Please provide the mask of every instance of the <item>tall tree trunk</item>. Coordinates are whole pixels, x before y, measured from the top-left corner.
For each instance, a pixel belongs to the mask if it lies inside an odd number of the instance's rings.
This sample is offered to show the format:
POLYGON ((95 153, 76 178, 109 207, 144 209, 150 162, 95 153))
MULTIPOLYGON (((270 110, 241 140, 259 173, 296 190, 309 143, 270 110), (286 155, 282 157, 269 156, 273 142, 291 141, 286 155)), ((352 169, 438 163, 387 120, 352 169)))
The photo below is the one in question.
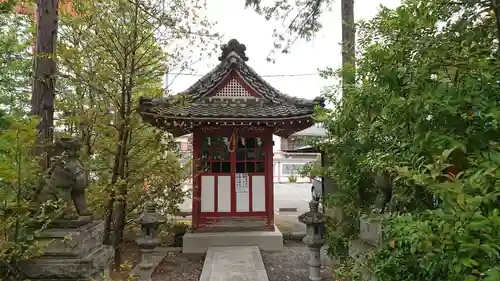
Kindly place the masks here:
POLYGON ((342 30, 342 74, 342 95, 345 96, 349 85, 354 83, 355 81, 354 71, 355 67, 355 38, 356 29, 355 31, 354 12, 354 0, 341 0, 341 8, 342 30))
POLYGON ((117 183, 119 176, 119 169, 120 157, 122 149, 122 142, 124 131, 124 125, 118 125, 118 136, 117 143, 112 171, 112 175, 111 180, 108 186, 108 192, 109 198, 106 207, 107 212, 104 225, 104 231, 103 244, 108 245, 112 245, 112 239, 111 234, 114 227, 112 226, 113 218, 113 212, 116 194, 113 186, 117 183))
MULTIPOLYGON (((119 172, 121 157, 123 149, 123 140, 125 137, 125 133, 126 126, 124 118, 125 113, 124 109, 125 103, 125 95, 124 97, 126 78, 124 73, 121 78, 121 97, 118 111, 115 116, 115 123, 117 130, 116 148, 115 150, 111 175, 111 180, 107 187, 108 188, 107 192, 109 197, 106 207, 107 214, 105 219, 103 244, 108 245, 115 245, 116 239, 112 239, 112 230, 116 229, 116 224, 114 224, 115 220, 113 218, 115 215, 114 209, 116 198, 115 186, 119 178, 119 172)), ((124 50, 125 55, 123 61, 125 70, 128 63, 128 49, 124 50)))
POLYGON ((58 0, 37 0, 37 11, 36 15, 37 29, 34 66, 34 81, 31 102, 31 114, 40 118, 37 128, 37 138, 35 150, 35 155, 41 157, 40 164, 44 170, 48 169, 50 162, 50 150, 49 145, 51 145, 53 140, 54 114, 55 84, 56 71, 55 48, 57 39, 58 19, 58 0))
POLYGON ((128 173, 127 169, 128 149, 129 139, 131 136, 130 126, 132 110, 132 92, 134 85, 134 80, 136 73, 136 58, 138 34, 139 3, 134 1, 135 7, 134 16, 132 20, 134 25, 130 39, 131 46, 130 57, 130 62, 125 69, 124 75, 127 79, 123 89, 121 99, 122 104, 121 111, 122 122, 124 122, 125 128, 123 138, 121 143, 122 149, 122 153, 120 156, 119 171, 119 176, 121 180, 119 188, 114 212, 115 216, 114 242, 115 256, 115 266, 119 266, 121 263, 121 258, 119 246, 123 239, 126 221, 127 198, 128 180, 128 173))
POLYGON ((87 116, 86 120, 87 124, 85 124, 85 129, 82 137, 83 141, 82 142, 84 149, 84 153, 89 160, 93 153, 92 148, 93 148, 92 141, 93 140, 92 135, 96 121, 95 112, 93 111, 96 104, 94 89, 91 88, 93 87, 88 87, 89 109, 87 112, 87 116))
POLYGON ((127 201, 127 192, 128 180, 126 177, 126 160, 128 152, 128 138, 129 134, 128 125, 124 125, 124 137, 122 140, 122 150, 121 154, 119 158, 119 167, 118 171, 120 182, 117 193, 116 200, 115 210, 113 211, 115 220, 114 223, 114 235, 113 244, 115 251, 114 260, 115 258, 115 265, 118 269, 121 264, 121 253, 119 247, 123 239, 123 234, 125 226, 127 201))

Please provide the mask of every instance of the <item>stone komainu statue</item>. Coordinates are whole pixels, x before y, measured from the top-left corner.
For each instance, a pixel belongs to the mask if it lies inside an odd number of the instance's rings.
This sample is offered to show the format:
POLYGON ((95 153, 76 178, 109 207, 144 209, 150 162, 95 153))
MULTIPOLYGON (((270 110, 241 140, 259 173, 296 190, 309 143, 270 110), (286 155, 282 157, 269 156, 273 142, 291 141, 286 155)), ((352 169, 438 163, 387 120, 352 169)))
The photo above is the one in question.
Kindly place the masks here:
POLYGON ((66 220, 71 220, 78 219, 79 216, 91 216, 87 209, 87 204, 85 196, 85 190, 88 186, 89 180, 88 174, 84 169, 79 160, 78 156, 81 144, 77 138, 57 138, 55 145, 56 150, 62 151, 62 155, 55 160, 51 166, 45 179, 45 183, 39 192, 37 192, 36 201, 38 206, 50 200, 61 200, 66 204, 61 217, 66 220), (76 213, 72 210, 74 205, 76 213))

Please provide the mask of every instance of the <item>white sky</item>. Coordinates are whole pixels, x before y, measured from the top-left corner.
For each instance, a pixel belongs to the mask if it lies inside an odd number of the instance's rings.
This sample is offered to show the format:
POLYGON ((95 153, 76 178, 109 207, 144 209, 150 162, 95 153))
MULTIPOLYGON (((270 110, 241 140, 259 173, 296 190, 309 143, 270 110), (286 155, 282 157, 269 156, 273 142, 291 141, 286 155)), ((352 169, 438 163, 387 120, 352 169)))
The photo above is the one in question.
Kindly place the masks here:
MULTIPOLYGON (((261 16, 249 9, 244 9, 244 0, 208 0, 207 15, 209 20, 218 22, 214 29, 223 35, 223 43, 233 38, 246 45, 247 49, 246 54, 249 58, 248 64, 262 76, 271 75, 312 74, 317 73, 317 70, 327 67, 337 68, 341 66, 341 51, 340 47, 341 35, 340 0, 336 0, 332 11, 324 14, 322 20, 323 28, 312 41, 307 42, 303 40, 297 41, 293 46, 289 54, 275 54, 276 61, 274 64, 265 60, 272 49, 273 43, 272 33, 275 28, 280 28, 280 24, 272 21, 267 21, 261 16)), ((282 92, 294 96, 311 99, 320 95, 322 90, 325 86, 334 84, 336 82, 324 80, 317 75, 309 75, 307 76, 283 77, 269 77, 265 78, 269 83, 282 92)), ((399 0, 355 0, 355 20, 372 18, 377 14, 378 6, 382 4, 391 8, 397 7, 400 2, 399 0)), ((185 90, 199 79, 199 76, 189 76, 179 75, 172 81, 174 75, 169 75, 170 89, 175 93, 185 90)), ((196 63, 193 67, 198 75, 205 74, 218 64, 217 55, 196 63)))

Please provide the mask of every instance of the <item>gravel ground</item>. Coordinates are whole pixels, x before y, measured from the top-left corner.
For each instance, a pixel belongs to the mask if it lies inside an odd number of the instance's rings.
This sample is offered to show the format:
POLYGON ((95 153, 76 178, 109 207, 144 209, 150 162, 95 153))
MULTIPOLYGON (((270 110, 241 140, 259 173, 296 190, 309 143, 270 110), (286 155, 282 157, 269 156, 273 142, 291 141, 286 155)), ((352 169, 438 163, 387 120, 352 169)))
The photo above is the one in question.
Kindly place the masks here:
POLYGON ((205 255, 203 254, 184 254, 180 252, 175 253, 170 251, 167 256, 160 265, 159 264, 152 276, 152 281, 198 281, 200 277, 204 261, 205 255))
MULTIPOLYGON (((268 275, 269 281, 308 281, 308 267, 307 263, 309 259, 309 253, 307 247, 300 243, 289 241, 285 241, 285 249, 283 252, 271 253, 262 252, 262 258, 268 275)), ((333 281, 333 275, 330 268, 324 267, 326 268, 322 268, 322 276, 324 281, 333 281)))
MULTIPOLYGON (((302 244, 297 242, 285 241, 285 249, 283 252, 271 253, 262 252, 263 261, 268 275, 269 281, 308 281, 308 267, 307 262, 309 258, 308 249, 302 244)), ((204 260, 204 255, 175 253, 171 252, 157 268, 152 277, 152 281, 198 281, 200 277, 204 260)), ((333 281, 333 277, 330 268, 322 268, 323 281, 333 281)))

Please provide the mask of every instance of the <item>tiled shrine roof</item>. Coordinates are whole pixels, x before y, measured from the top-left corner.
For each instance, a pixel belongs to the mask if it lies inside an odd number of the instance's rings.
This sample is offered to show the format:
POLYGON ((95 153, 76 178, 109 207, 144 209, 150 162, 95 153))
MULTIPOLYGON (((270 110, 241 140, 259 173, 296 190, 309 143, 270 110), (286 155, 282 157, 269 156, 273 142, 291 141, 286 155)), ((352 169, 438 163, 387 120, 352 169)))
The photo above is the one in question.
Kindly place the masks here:
POLYGON ((149 115, 154 118, 185 119, 259 119, 263 120, 284 119, 294 117, 309 116, 313 113, 316 106, 324 106, 324 101, 321 97, 309 100, 289 96, 280 92, 269 84, 250 67, 245 63, 248 59, 245 54, 245 46, 233 39, 222 47, 222 55, 218 58, 221 62, 211 71, 186 90, 179 94, 165 98, 140 98, 139 112, 143 115, 149 115))

